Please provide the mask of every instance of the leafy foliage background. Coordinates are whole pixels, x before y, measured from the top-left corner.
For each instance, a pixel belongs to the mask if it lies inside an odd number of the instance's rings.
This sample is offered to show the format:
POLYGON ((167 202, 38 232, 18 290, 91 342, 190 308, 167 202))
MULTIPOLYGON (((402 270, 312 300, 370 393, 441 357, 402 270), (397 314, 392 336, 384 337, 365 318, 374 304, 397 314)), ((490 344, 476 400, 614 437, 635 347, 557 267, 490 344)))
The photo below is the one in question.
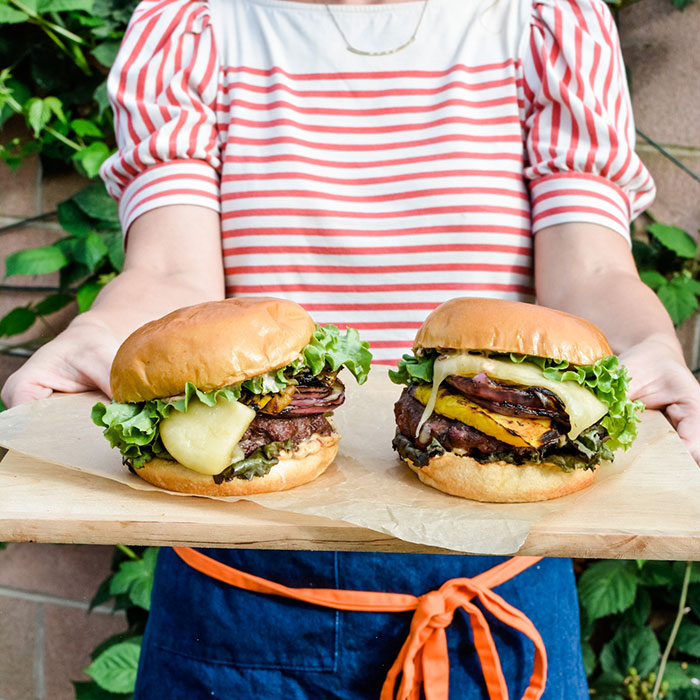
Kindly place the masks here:
POLYGON ((581 610, 582 648, 592 696, 604 700, 667 698, 671 700, 700 700, 700 565, 682 562, 609 560, 596 562, 578 561, 578 587, 581 610))

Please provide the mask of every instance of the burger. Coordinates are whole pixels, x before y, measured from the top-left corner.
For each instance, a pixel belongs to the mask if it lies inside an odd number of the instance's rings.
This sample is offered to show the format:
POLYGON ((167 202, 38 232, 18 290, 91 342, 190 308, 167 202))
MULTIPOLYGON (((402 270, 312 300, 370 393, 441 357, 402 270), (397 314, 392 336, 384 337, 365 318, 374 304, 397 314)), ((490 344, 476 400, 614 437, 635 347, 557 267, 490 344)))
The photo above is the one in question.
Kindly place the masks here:
POLYGON ((141 327, 125 340, 115 356, 110 375, 113 403, 94 405, 91 417, 133 472, 154 485, 174 491, 211 496, 238 496, 287 489, 311 481, 323 473, 334 459, 340 437, 328 416, 344 402, 344 385, 337 375, 344 366, 360 384, 367 379, 372 354, 353 328, 341 333, 335 325, 316 326, 305 310, 291 301, 269 298, 236 298, 182 308, 141 327))
POLYGON ((422 482, 453 495, 486 502, 524 502, 546 500, 577 491, 593 483, 600 462, 612 459, 615 449, 629 447, 634 440, 641 403, 627 399, 628 373, 613 354, 603 333, 589 321, 562 312, 527 303, 482 298, 457 298, 440 305, 428 316, 416 335, 412 354, 404 355, 396 370, 389 373, 394 383, 407 385, 395 406, 397 430, 392 446, 422 482))

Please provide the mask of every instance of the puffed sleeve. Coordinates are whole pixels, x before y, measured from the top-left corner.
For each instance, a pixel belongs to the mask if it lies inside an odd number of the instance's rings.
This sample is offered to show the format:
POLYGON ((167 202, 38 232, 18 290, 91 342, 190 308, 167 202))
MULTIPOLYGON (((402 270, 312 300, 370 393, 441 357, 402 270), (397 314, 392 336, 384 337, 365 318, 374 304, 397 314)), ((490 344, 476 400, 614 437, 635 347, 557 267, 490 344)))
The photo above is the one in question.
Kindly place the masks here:
POLYGON ((120 217, 125 234, 135 218, 151 209, 170 204, 194 204, 219 211, 219 184, 220 158, 216 119, 217 89, 220 76, 216 47, 207 5, 199 0, 145 0, 137 8, 130 22, 117 58, 108 78, 107 89, 113 107, 118 151, 103 164, 101 174, 111 195, 119 201, 120 217))
POLYGON ((585 222, 605 225, 629 239, 629 222, 653 201, 655 188, 651 177, 634 151, 635 131, 619 41, 612 16, 603 0, 534 0, 529 36, 525 42, 522 60, 527 163, 525 173, 530 185, 534 232, 548 226, 568 222, 585 222))

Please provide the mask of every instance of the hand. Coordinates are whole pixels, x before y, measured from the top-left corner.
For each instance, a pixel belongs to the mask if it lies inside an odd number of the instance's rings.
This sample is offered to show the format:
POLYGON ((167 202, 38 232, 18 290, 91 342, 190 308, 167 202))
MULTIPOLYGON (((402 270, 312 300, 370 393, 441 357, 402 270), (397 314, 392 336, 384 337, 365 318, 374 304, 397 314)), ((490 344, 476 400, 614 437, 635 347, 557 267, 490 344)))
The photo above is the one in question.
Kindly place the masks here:
POLYGON ((109 374, 112 361, 121 342, 140 326, 183 306, 224 298, 224 279, 219 216, 217 212, 196 205, 170 205, 156 208, 138 217, 130 227, 123 271, 101 290, 89 311, 76 317, 67 329, 55 339, 41 348, 16 372, 8 379, 2 391, 2 399, 8 407, 36 399, 49 397, 53 392, 80 392, 98 388, 110 397, 109 374))
POLYGON ((36 399, 47 398, 55 391, 71 393, 99 389, 110 396, 109 373, 112 361, 120 343, 111 330, 87 313, 76 318, 69 327, 53 340, 43 346, 18 370, 9 377, 2 390, 2 400, 8 408, 36 399))
POLYGON ((641 400, 648 408, 663 410, 695 460, 700 466, 700 385, 686 365, 675 344, 668 341, 665 336, 651 336, 645 340, 631 347, 620 355, 620 359, 627 367, 631 375, 630 397, 635 400, 641 400))

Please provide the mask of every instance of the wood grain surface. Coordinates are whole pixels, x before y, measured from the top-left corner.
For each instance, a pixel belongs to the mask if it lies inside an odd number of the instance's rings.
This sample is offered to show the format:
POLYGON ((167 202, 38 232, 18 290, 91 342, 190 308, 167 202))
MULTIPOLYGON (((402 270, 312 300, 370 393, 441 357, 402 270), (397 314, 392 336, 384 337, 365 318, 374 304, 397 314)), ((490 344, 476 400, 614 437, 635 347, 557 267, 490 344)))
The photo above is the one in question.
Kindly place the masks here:
MULTIPOLYGON (((125 485, 76 470, 70 470, 10 450, 0 465, 0 541, 31 541, 72 543, 215 546, 250 548, 402 552, 443 552, 447 550, 407 542, 369 529, 325 518, 273 510, 246 501, 228 502, 135 490, 125 485)), ((529 537, 516 553, 526 555, 564 556, 602 558, 700 559, 700 471, 660 413, 646 413, 634 459, 587 490, 567 499, 564 506, 531 523, 529 537)))

